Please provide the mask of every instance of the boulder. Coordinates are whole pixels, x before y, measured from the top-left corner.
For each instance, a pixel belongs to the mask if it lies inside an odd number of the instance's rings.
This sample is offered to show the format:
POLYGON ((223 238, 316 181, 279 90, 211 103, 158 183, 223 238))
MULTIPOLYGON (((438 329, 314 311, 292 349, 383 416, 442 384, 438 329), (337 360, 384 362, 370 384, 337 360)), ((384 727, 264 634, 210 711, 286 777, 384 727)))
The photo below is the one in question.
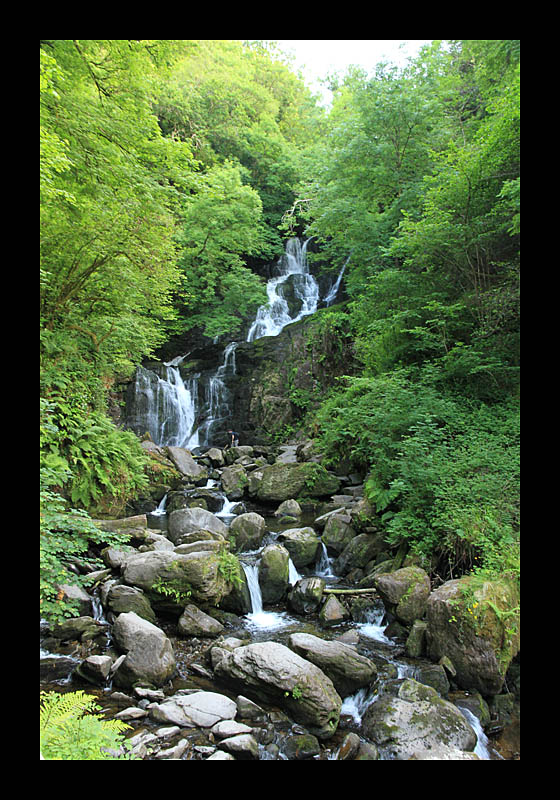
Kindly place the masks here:
POLYGON ((286 548, 279 544, 275 543, 265 547, 262 551, 259 563, 259 584, 261 589, 262 599, 263 603, 275 603, 281 601, 286 595, 290 587, 289 576, 289 554, 286 548))
POLYGON ((255 643, 229 651, 218 647, 212 648, 211 655, 215 675, 233 686, 253 695, 258 701, 272 703, 286 709, 287 713, 314 735, 321 739, 326 739, 333 735, 338 725, 342 701, 330 679, 317 667, 282 644, 269 641, 255 643))
POLYGON ((325 627, 331 627, 351 618, 351 615, 345 605, 333 595, 329 595, 326 601, 323 605, 319 614, 320 623, 325 627))
POLYGON ((512 580, 488 581, 482 582, 471 575, 445 583, 429 595, 427 603, 427 650, 429 658, 436 662, 445 656, 451 660, 456 671, 455 681, 460 687, 486 695, 496 695, 501 691, 508 666, 520 648, 519 615, 519 587, 512 580))
POLYGON ((177 624, 178 631, 181 635, 188 636, 194 636, 204 638, 214 638, 220 635, 225 630, 223 625, 212 617, 206 614, 192 604, 188 604, 185 608, 177 624))
POLYGON ((260 549, 263 538, 266 532, 266 521, 259 513, 249 512, 237 516, 231 523, 229 528, 228 537, 233 544, 233 549, 237 552, 260 549))
POLYGON ((357 532, 352 526, 350 516, 344 513, 336 511, 328 515, 322 536, 322 539, 329 552, 338 554, 342 553, 347 546, 352 540, 356 536, 357 532))
POLYGON ((223 490, 230 500, 241 500, 244 496, 249 483, 245 468, 241 465, 234 465, 223 468, 221 475, 221 482, 223 490))
POLYGON ((251 733, 244 733, 228 738, 224 739, 219 743, 219 747, 240 760, 246 760, 250 759, 254 760, 258 759, 259 750, 257 741, 251 733))
POLYGON ((301 516, 302 512, 300 504, 294 499, 288 499, 281 503, 275 512, 274 511, 274 516, 278 517, 287 516, 297 517, 301 516))
POLYGON ((208 478, 208 470, 196 463, 191 453, 188 449, 169 445, 166 449, 170 459, 181 474, 197 485, 205 484, 208 478))
POLYGON ((211 512, 201 508, 185 508, 176 510, 169 514, 168 523, 168 536, 175 544, 179 543, 178 538, 185 534, 202 530, 208 531, 226 538, 227 534, 227 528, 223 521, 211 512))
POLYGON ((152 623, 156 623, 156 616, 149 601, 142 590, 136 587, 125 585, 113 585, 108 591, 106 599, 106 604, 111 611, 116 615, 132 611, 152 623))
POLYGON ((319 577, 307 577, 299 580, 292 589, 288 597, 288 604, 290 608, 298 614, 308 614, 315 613, 319 607, 322 599, 325 586, 325 582, 319 577))
POLYGON ((180 553, 165 551, 148 551, 129 558, 123 566, 122 577, 127 584, 139 587, 147 592, 168 594, 174 594, 179 599, 190 596, 193 601, 217 605, 231 590, 220 570, 220 556, 212 551, 197 551, 190 553, 180 553))
POLYGON ((338 693, 343 697, 353 694, 359 689, 368 685, 377 678, 377 670, 375 664, 369 659, 359 654, 354 648, 339 641, 329 641, 310 634, 302 633, 295 633, 290 636, 289 643, 290 648, 307 660, 319 667, 332 681, 338 693))
POLYGON ((209 459, 213 467, 222 467, 225 463, 224 455, 222 450, 218 448, 211 448, 205 452, 205 457, 209 459))
POLYGON ((278 535, 278 541, 282 543, 289 553, 293 563, 296 568, 306 566, 315 562, 320 544, 320 540, 314 530, 310 527, 287 529, 278 535))
POLYGON ((109 676, 113 663, 112 659, 108 656, 94 655, 85 659, 79 666, 76 671, 78 675, 87 681, 94 684, 104 684, 109 676))
MULTIPOLYGON (((350 540, 338 558, 334 561, 333 568, 336 575, 346 575, 354 569, 363 569, 381 550, 383 546, 383 538, 375 534, 362 533, 355 536, 350 540)), ((325 534, 323 534, 323 540, 325 540, 325 534)))
POLYGON ((176 665, 173 649, 170 641, 162 630, 133 612, 119 614, 113 626, 113 637, 118 647, 126 653, 126 657, 114 674, 114 680, 117 686, 130 687, 136 682, 146 682, 160 687, 169 681, 175 672, 176 665))
POLYGON ((476 734, 459 709, 451 703, 441 698, 433 688, 423 685, 411 679, 405 679, 399 689, 397 696, 384 695, 368 706, 363 716, 362 729, 364 735, 396 760, 409 760, 416 753, 426 751, 434 751, 441 746, 460 751, 473 751, 477 741, 476 734))
POLYGON ((410 566, 402 568, 391 573, 384 573, 377 575, 373 582, 375 587, 388 610, 401 622, 406 625, 411 623, 416 619, 420 619, 424 616, 430 591, 430 582, 429 577, 425 571, 419 567, 410 566))
POLYGON ((340 485, 340 481, 326 470, 322 465, 310 462, 284 464, 276 463, 262 469, 262 476, 257 493, 258 499, 264 502, 279 502, 300 496, 323 496, 330 495, 336 492, 340 485))
POLYGON ((150 707, 150 717, 157 722, 165 722, 184 727, 192 727, 211 728, 221 721, 234 719, 237 712, 237 706, 235 702, 226 696, 219 693, 207 691, 199 691, 192 694, 184 695, 176 694, 159 704, 155 704, 150 707))

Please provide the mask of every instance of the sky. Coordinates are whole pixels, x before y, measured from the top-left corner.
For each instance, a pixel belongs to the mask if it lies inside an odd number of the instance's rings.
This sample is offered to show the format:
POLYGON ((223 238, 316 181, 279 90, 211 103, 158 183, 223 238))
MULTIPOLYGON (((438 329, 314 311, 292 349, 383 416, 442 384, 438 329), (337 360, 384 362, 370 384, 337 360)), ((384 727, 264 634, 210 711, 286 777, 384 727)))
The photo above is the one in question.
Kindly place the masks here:
POLYGON ((294 55, 296 68, 302 69, 306 82, 314 92, 319 92, 323 97, 324 103, 329 104, 333 96, 326 88, 320 85, 319 80, 334 72, 346 72, 347 66, 354 65, 363 67, 369 74, 373 72, 377 63, 384 60, 404 66, 408 57, 416 55, 421 47, 433 40, 320 40, 277 40, 279 46, 284 52, 294 55))

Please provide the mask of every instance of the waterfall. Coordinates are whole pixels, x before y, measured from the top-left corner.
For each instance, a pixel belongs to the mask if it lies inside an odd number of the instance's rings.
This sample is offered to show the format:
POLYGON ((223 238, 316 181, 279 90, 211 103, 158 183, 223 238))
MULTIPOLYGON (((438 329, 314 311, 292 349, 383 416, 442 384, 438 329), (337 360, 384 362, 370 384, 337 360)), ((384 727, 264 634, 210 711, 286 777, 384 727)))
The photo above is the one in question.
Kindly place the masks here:
POLYGON ((332 559, 329 558, 325 544, 321 541, 321 547, 315 569, 316 575, 323 578, 330 577, 335 577, 335 576, 332 570, 332 559))
POLYGON ((259 583, 259 571, 258 562, 251 564, 241 562, 241 564, 246 576, 250 595, 252 610, 245 618, 251 628, 264 629, 268 630, 277 628, 285 625, 293 621, 285 612, 270 612, 264 611, 263 607, 262 594, 259 583))
POLYGON ((484 731, 481 723, 478 717, 467 708, 458 704, 457 706, 461 712, 473 729, 477 737, 477 743, 474 752, 482 760, 492 760, 491 753, 499 759, 504 760, 499 754, 491 750, 488 743, 488 739, 484 731))
POLYGON ((177 367, 169 362, 163 366, 163 377, 159 376, 153 371, 140 366, 137 368, 134 388, 136 413, 134 424, 135 430, 141 435, 148 431, 155 444, 193 448, 199 445, 198 433, 194 428, 196 412, 198 389, 196 378, 191 378, 185 384, 177 367))
POLYGON ((384 627, 382 623, 385 612, 383 608, 379 610, 370 610, 366 612, 366 621, 357 625, 358 629, 361 635, 368 637, 382 643, 391 645, 395 644, 392 640, 385 636, 384 631, 384 627))
POLYGON ((261 306, 258 310, 257 315, 248 332, 247 341, 251 342, 264 336, 277 336, 285 326, 315 312, 319 301, 319 289, 315 278, 309 273, 306 256, 309 239, 302 244, 298 237, 287 240, 285 252, 276 263, 276 270, 279 274, 268 281, 267 286, 268 304, 261 306))
POLYGON ((238 343, 233 341, 225 347, 222 364, 218 367, 215 373, 208 378, 208 385, 207 398, 204 408, 199 414, 203 420, 197 431, 201 446, 206 446, 212 443, 215 435, 222 427, 227 428, 231 415, 231 396, 225 380, 236 375, 236 366, 235 353, 238 343))
POLYGON ((327 307, 331 305, 335 300, 337 296, 342 278, 346 268, 351 256, 351 253, 346 260, 335 282, 325 297, 323 301, 327 307))

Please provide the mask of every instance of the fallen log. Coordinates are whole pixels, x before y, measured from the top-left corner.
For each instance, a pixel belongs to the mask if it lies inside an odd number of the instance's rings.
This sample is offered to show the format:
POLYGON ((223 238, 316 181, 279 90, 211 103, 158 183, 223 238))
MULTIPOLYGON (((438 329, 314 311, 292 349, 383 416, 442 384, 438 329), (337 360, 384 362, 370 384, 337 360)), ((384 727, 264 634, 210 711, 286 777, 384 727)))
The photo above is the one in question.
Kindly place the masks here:
POLYGON ((330 588, 326 588, 322 591, 325 593, 340 594, 355 594, 372 593, 376 593, 376 588, 351 589, 342 589, 330 588))

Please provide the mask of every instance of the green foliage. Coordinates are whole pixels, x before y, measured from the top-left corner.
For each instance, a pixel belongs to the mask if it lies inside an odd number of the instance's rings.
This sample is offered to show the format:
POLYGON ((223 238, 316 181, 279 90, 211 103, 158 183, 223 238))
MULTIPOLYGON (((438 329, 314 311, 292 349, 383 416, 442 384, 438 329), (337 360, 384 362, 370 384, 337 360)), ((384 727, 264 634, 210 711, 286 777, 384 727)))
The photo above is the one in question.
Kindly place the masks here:
MULTIPOLYGON (((88 409, 86 401, 75 388, 65 396, 53 392, 49 401, 42 404, 43 413, 41 451, 44 465, 51 470, 55 464, 71 473, 66 483, 69 500, 76 506, 88 509, 109 498, 111 502, 122 504, 147 486, 145 468, 149 460, 133 433, 117 430, 111 421, 102 413, 88 409)), ((53 485, 62 485, 60 480, 53 485)))
POLYGON ((243 583, 243 579, 241 575, 242 571, 238 558, 224 547, 222 547, 218 552, 218 571, 228 584, 235 586, 241 586, 243 583))
POLYGON ((242 184, 239 167, 229 162, 211 169, 198 181, 198 192, 185 200, 183 216, 183 232, 180 238, 181 250, 180 264, 183 271, 181 294, 182 307, 180 328, 203 327, 205 334, 212 337, 227 333, 235 335, 244 321, 267 299, 261 279, 246 267, 243 257, 255 253, 259 243, 259 223, 262 206, 258 193, 249 186, 242 184))
POLYGON ((62 694, 54 692, 41 692, 40 728, 40 743, 41 753, 45 760, 139 760, 127 748, 123 734, 130 726, 119 720, 105 720, 99 712, 103 709, 97 704, 96 698, 79 691, 62 694))

